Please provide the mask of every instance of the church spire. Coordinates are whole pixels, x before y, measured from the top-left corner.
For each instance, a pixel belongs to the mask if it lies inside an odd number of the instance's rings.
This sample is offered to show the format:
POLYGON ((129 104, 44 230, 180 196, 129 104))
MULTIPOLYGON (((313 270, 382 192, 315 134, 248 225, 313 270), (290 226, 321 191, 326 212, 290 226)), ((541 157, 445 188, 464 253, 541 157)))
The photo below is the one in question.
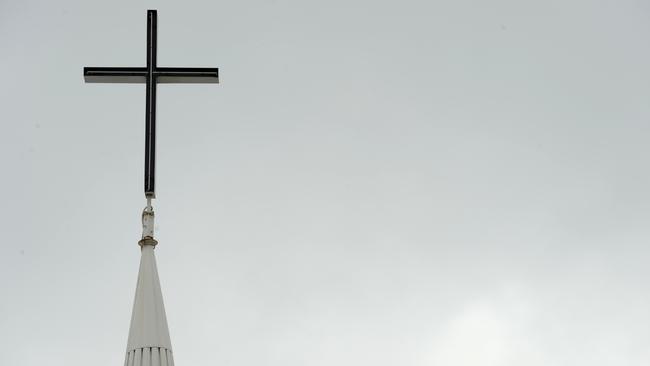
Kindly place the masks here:
POLYGON ((141 247, 141 259, 128 340, 126 354, 125 366, 174 366, 170 337, 158 274, 154 251, 157 241, 151 237, 145 237, 139 243, 141 247))
POLYGON ((157 243, 153 236, 154 220, 154 212, 149 199, 148 204, 144 210, 142 216, 143 231, 142 238, 139 243, 141 247, 141 258, 126 353, 125 366, 174 366, 170 337, 157 268, 154 250, 157 243))

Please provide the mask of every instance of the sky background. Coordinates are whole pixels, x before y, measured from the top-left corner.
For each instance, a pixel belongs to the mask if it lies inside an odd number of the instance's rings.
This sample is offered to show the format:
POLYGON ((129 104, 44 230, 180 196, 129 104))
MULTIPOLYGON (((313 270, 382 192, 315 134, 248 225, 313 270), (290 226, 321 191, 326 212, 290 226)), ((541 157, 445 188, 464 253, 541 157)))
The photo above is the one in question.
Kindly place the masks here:
POLYGON ((272 366, 367 365, 381 366, 650 365, 650 51, 650 2, 640 0, 364 1, 34 1, 0 0, 0 167, 0 365, 114 366, 123 363, 138 268, 144 144, 144 85, 83 84, 83 66, 145 66, 146 8, 158 8, 158 66, 220 67, 220 85, 164 85, 158 86, 157 257, 176 365, 272 366))

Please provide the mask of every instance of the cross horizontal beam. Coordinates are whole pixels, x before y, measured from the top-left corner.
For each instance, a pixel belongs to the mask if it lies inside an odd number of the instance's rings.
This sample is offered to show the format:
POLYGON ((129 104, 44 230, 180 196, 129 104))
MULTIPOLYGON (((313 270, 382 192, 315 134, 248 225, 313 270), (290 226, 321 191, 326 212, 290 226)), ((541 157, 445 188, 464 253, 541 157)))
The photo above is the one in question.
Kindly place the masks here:
MULTIPOLYGON (((146 67, 84 67, 84 80, 88 83, 146 83, 149 72, 146 67)), ((157 67, 152 70, 152 75, 158 83, 219 83, 218 68, 202 68, 180 67, 157 67)))

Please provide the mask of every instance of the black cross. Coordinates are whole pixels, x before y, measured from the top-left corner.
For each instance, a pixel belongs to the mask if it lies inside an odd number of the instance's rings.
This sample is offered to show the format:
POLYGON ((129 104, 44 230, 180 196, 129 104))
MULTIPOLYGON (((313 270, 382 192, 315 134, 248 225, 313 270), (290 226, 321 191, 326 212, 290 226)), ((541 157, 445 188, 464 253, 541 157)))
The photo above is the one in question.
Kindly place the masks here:
POLYGON ((156 91, 156 83, 218 83, 218 68, 194 68, 158 67, 156 62, 157 46, 157 10, 147 10, 147 67, 84 67, 84 82, 95 83, 146 83, 145 144, 145 166, 144 183, 145 197, 150 198, 155 198, 155 173, 156 91))

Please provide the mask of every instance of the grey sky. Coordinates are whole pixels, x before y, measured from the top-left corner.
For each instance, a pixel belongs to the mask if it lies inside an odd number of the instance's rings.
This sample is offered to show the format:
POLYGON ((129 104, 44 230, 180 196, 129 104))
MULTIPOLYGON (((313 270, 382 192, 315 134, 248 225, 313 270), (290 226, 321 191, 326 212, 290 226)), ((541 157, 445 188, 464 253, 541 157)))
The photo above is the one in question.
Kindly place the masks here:
POLYGON ((220 85, 163 85, 158 87, 157 258, 177 365, 442 365, 646 365, 650 363, 650 224, 650 4, 646 1, 249 1, 1 1, 0 6, 0 65, 4 73, 1 84, 0 183, 0 365, 120 365, 123 361, 138 266, 142 190, 144 86, 83 84, 82 66, 144 66, 146 8, 159 10, 159 66, 219 66, 220 85))

